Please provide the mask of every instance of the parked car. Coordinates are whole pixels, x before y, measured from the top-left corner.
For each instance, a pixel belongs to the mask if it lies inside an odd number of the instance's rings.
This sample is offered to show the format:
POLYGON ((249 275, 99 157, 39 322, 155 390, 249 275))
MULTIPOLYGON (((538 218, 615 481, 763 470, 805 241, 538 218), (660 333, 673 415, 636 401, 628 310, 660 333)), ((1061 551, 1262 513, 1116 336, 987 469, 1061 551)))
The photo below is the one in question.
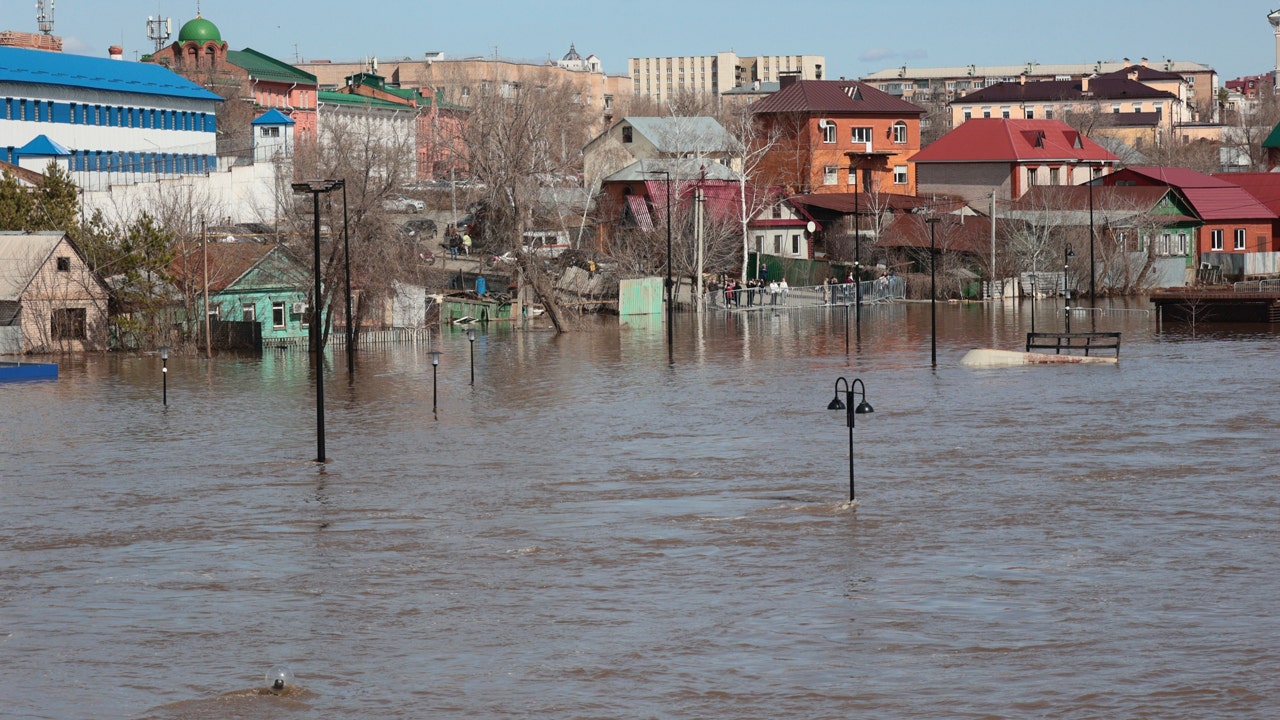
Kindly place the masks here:
POLYGON ((527 231, 523 233, 522 248, 524 252, 545 257, 556 257, 570 249, 569 237, 567 232, 561 231, 527 231))
POLYGON ((391 195, 383 201, 384 208, 393 212, 419 213, 425 209, 425 203, 421 200, 410 198, 400 195, 391 195))
POLYGON ((400 232, 407 237, 416 239, 421 238, 434 238, 437 232, 437 225, 435 221, 429 218, 422 218, 409 221, 400 226, 400 232))

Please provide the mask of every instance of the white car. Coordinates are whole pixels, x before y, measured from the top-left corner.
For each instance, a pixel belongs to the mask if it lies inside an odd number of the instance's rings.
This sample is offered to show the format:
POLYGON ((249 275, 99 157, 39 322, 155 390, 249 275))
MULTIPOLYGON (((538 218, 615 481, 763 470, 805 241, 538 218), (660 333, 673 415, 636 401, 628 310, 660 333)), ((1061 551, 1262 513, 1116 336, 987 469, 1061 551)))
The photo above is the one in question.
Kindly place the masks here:
POLYGON ((391 195, 383 201, 384 208, 393 212, 419 213, 425 209, 425 203, 421 200, 410 198, 400 195, 391 195))

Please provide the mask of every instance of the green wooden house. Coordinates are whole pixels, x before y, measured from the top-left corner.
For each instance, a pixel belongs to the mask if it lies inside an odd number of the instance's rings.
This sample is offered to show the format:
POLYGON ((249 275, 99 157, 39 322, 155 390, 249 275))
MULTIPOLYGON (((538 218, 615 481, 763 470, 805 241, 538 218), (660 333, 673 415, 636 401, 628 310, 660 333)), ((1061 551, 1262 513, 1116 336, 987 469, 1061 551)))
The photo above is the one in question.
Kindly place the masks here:
MULTIPOLYGON (((211 319, 227 322, 255 323, 260 327, 262 343, 304 341, 308 335, 307 292, 311 283, 311 271, 280 245, 251 242, 218 242, 208 244, 208 313, 211 319)), ((175 259, 171 265, 171 271, 180 292, 195 299, 191 306, 204 307, 204 251, 197 247, 175 259)))

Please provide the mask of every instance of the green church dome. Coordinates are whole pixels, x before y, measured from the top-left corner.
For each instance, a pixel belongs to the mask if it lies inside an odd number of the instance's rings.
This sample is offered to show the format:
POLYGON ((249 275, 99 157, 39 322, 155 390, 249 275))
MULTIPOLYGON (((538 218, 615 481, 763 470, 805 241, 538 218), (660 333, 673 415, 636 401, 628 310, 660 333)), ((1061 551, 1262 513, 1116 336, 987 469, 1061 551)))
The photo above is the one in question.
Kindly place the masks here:
POLYGON ((222 40, 219 29, 211 22, 199 16, 187 22, 181 27, 178 38, 179 43, 192 41, 202 44, 209 41, 221 44, 222 40))

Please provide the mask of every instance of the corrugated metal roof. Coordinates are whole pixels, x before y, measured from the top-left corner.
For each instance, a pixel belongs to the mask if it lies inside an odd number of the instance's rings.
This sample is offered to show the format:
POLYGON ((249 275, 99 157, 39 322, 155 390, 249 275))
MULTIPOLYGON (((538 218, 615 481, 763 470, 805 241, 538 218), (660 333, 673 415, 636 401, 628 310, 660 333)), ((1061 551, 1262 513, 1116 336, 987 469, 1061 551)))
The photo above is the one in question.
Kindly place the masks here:
POLYGON ((1098 78, 1090 79, 1086 93, 1080 80, 1014 82, 1002 82, 969 93, 952 101, 959 103, 1008 103, 1043 102, 1130 100, 1134 99, 1177 100, 1177 96, 1166 91, 1158 90, 1142 83, 1126 78, 1098 78))
POLYGON ((855 81, 798 80, 750 106, 751 111, 756 114, 775 113, 796 113, 846 115, 871 114, 907 115, 921 115, 925 113, 924 109, 879 90, 865 83, 855 81))
POLYGON ((293 125, 297 123, 294 120, 285 115, 278 110, 273 108, 264 113, 250 123, 253 125, 293 125))
POLYGON ((158 64, 133 62, 11 47, 0 47, 0 82, 49 85, 116 92, 132 93, 213 101, 220 102, 221 97, 158 64))
POLYGON ((18 155, 25 157, 34 156, 66 156, 71 155, 71 151, 60 144, 52 140, 45 135, 41 134, 33 139, 17 151, 18 155))
POLYGON ((1191 203, 1197 213, 1205 220, 1274 220, 1279 216, 1239 185, 1185 168, 1156 166, 1127 168, 1107 178, 1108 183, 1122 181, 1126 177, 1134 177, 1177 188, 1191 203))
MULTIPOLYGON (((968 75, 980 78, 995 76, 1004 77, 1020 75, 1028 70, 1028 64, 991 66, 983 65, 922 68, 902 67, 886 69, 865 76, 865 80, 888 80, 962 77, 968 75)), ((1051 64, 1031 63, 1031 74, 1039 76, 1048 75, 1076 75, 1113 72, 1129 67, 1129 63, 1118 61, 1105 61, 1100 63, 1051 64)), ((1163 61, 1156 64, 1162 69, 1167 67, 1169 71, 1176 73, 1211 72, 1212 68, 1201 63, 1186 61, 1163 61)))
POLYGON ((718 121, 709 117, 626 117, 620 121, 631 125, 655 146, 658 151, 665 153, 712 152, 734 152, 738 147, 738 142, 718 121))
POLYGON ((249 72, 250 76, 258 79, 289 83, 296 83, 306 85, 314 85, 318 82, 315 76, 265 54, 249 48, 239 51, 227 51, 227 58, 228 62, 249 72))
POLYGON ((1080 162, 1116 163, 1117 157, 1061 121, 1044 119, 1024 120, 997 118, 975 118, 963 123, 909 159, 914 162, 1019 162, 1056 160, 1080 162))
POLYGON ((601 182, 628 182, 653 181, 657 176, 659 182, 666 182, 661 176, 664 171, 670 173, 673 182, 686 182, 704 177, 708 180, 735 181, 738 177, 731 169, 716 161, 704 158, 681 158, 679 159, 647 159, 638 161, 604 178, 601 182))
POLYGON ((317 91, 317 98, 318 104, 341 105, 357 107, 365 107, 398 110, 417 110, 410 106, 370 97, 359 95, 329 91, 317 91))
POLYGON ((1214 177, 1238 185, 1244 189, 1274 212, 1280 213, 1280 173, 1220 173, 1213 176, 1214 177))

